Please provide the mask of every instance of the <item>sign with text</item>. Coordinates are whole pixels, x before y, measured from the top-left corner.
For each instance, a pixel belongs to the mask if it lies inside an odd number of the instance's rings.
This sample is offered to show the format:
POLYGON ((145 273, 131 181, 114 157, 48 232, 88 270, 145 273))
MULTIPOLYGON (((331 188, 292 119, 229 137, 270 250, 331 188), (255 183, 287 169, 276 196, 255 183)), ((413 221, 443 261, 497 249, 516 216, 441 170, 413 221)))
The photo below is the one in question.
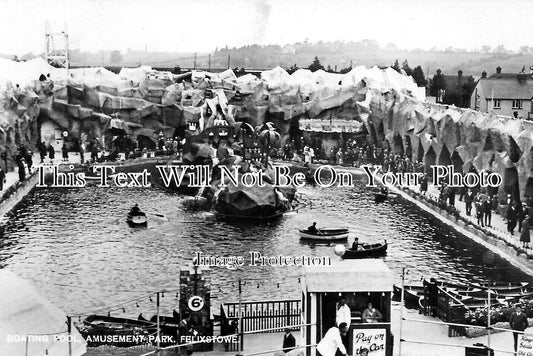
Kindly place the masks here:
POLYGON ((519 336, 517 351, 517 356, 533 356, 533 335, 529 335, 523 334, 519 336))
POLYGON ((364 349, 368 349, 368 354, 374 356, 386 356, 386 329, 353 329, 353 355, 361 355, 361 351, 364 349))
POLYGON ((204 305, 204 301, 202 297, 198 296, 192 296, 188 301, 188 306, 191 311, 196 312, 202 309, 204 305))

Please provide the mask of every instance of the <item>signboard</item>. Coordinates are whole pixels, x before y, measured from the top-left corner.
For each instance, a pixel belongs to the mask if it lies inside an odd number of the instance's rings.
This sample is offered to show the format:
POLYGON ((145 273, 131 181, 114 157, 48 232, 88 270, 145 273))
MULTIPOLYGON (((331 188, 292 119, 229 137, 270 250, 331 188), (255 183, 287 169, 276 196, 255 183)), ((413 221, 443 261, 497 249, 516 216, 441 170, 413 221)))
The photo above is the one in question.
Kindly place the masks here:
POLYGON ((188 306, 191 311, 196 312, 202 309, 204 305, 204 301, 202 297, 198 296, 192 296, 188 301, 188 306))
POLYGON ((353 329, 353 355, 361 355, 361 350, 366 349, 368 350, 368 355, 375 356, 386 356, 386 329, 353 329))
POLYGON ((519 335, 517 351, 517 356, 533 356, 533 335, 529 335, 524 334, 520 335, 519 335))

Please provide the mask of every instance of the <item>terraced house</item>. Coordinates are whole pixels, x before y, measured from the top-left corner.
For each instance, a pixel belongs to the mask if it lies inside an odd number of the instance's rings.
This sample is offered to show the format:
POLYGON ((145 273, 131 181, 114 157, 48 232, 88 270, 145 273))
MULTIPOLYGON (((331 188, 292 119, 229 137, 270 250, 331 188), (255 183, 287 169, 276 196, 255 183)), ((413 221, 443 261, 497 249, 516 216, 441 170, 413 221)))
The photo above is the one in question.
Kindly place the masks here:
POLYGON ((471 96, 471 108, 483 112, 493 112, 499 116, 505 116, 533 120, 533 73, 525 73, 525 66, 520 73, 502 73, 501 67, 496 67, 496 73, 487 78, 487 73, 483 72, 481 78, 471 96))

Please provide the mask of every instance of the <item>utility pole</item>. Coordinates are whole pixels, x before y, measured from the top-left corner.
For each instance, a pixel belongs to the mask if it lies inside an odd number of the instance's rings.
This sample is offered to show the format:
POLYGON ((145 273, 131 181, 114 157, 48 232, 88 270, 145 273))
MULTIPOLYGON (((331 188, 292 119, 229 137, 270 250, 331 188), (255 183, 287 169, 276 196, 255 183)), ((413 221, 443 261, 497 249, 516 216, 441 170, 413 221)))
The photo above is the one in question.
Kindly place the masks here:
POLYGON ((194 56, 194 70, 196 70, 197 66, 197 53, 195 53, 194 56))
POLYGON ((405 294, 404 296, 405 282, 405 267, 402 267, 401 284, 401 292, 400 313, 400 322, 399 329, 400 327, 399 334, 400 338, 398 351, 399 351, 398 355, 401 356, 402 343, 403 319, 403 314, 404 300, 405 294))
POLYGON ((491 331, 491 316, 490 318, 491 310, 491 294, 490 283, 490 279, 489 277, 487 290, 488 296, 487 315, 487 340, 488 356, 490 356, 490 347, 491 339, 490 341, 491 331))
POLYGON ((211 54, 209 54, 208 59, 208 70, 210 73, 211 69, 211 54))
POLYGON ((71 340, 72 326, 71 316, 67 316, 67 322, 68 340, 68 355, 71 356, 72 356, 72 344, 71 340))
POLYGON ((238 323, 240 342, 240 351, 243 351, 243 341, 242 322, 242 282, 240 276, 238 282, 238 286, 239 298, 238 297, 239 308, 238 323))
POLYGON ((157 340, 157 350, 159 350, 160 346, 160 294, 158 291, 156 294, 156 315, 157 315, 156 319, 157 335, 156 334, 157 340))
POLYGON ((230 55, 228 55, 227 64, 227 69, 231 68, 230 67, 230 55))

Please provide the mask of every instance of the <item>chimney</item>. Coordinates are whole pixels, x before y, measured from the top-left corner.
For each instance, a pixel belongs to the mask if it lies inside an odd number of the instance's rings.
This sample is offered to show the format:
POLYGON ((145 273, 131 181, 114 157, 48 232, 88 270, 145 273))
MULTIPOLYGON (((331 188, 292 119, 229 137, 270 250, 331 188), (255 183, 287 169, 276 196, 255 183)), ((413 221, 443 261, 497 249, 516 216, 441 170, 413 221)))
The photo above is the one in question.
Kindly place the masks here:
POLYGON ((487 78, 487 72, 485 71, 483 71, 481 75, 481 78, 487 78))
POLYGON ((496 73, 499 74, 501 74, 501 71, 502 69, 499 65, 496 69, 496 73))

